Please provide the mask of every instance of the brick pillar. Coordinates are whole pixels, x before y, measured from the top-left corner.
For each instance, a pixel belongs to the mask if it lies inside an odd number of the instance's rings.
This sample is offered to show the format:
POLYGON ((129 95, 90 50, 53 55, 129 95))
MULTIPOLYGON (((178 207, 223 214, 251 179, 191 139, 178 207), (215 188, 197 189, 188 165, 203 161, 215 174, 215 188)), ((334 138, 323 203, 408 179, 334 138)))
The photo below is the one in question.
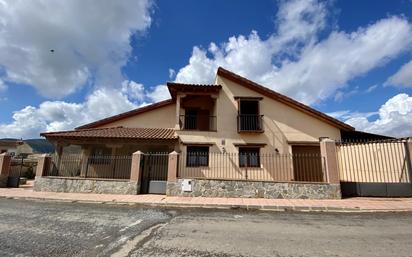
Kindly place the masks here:
POLYGON ((168 163, 168 174, 167 181, 170 182, 176 182, 177 178, 178 164, 178 160, 179 154, 175 151, 174 151, 169 154, 168 163))
POLYGON ((144 153, 140 151, 136 151, 138 152, 133 153, 132 158, 131 168, 130 181, 136 182, 139 184, 140 184, 141 174, 141 166, 142 168, 141 162, 143 161, 144 153))
POLYGON ((321 156, 323 157, 324 163, 324 173, 326 176, 326 182, 333 184, 339 184, 340 182, 339 172, 336 154, 336 146, 335 141, 332 140, 328 138, 321 138, 320 140, 320 144, 321 156))
POLYGON ((44 154, 39 157, 37 166, 36 171, 36 177, 40 177, 48 173, 48 172, 50 168, 51 158, 52 157, 46 154, 44 154))
POLYGON ((7 187, 7 182, 9 174, 10 167, 11 161, 11 157, 9 154, 5 153, 1 154, 0 155, 0 187, 7 187))

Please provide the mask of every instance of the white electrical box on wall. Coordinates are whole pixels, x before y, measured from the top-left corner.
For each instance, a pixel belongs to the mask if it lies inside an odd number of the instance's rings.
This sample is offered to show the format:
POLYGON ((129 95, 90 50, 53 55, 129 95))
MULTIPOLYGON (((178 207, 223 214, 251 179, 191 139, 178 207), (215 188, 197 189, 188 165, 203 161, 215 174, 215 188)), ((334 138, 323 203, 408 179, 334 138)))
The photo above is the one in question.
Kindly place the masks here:
POLYGON ((188 179, 184 179, 182 182, 182 191, 187 192, 191 192, 192 190, 192 180, 188 179))

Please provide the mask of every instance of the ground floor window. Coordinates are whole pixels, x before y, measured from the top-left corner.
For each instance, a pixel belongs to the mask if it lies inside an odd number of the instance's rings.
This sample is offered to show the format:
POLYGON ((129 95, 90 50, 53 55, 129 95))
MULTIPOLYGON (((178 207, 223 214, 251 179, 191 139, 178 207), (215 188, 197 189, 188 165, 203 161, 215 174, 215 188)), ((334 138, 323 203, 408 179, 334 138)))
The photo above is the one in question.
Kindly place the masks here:
POLYGON ((187 146, 186 162, 186 166, 189 167, 195 167, 208 166, 209 164, 209 147, 207 146, 187 146))
POLYGON ((260 148, 258 147, 239 147, 239 167, 260 167, 260 148))

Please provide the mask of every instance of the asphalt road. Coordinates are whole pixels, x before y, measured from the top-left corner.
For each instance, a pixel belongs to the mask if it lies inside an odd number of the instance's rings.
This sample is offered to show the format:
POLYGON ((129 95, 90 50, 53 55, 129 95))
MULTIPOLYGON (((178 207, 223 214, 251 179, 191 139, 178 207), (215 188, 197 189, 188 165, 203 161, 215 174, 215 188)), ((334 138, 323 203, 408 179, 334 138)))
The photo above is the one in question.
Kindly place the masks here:
POLYGON ((61 203, 53 202, 0 199, 0 256, 219 256, 367 256, 412 256, 412 213, 356 214, 286 213, 231 211, 216 211, 144 209, 134 206, 125 206, 101 204, 61 203))

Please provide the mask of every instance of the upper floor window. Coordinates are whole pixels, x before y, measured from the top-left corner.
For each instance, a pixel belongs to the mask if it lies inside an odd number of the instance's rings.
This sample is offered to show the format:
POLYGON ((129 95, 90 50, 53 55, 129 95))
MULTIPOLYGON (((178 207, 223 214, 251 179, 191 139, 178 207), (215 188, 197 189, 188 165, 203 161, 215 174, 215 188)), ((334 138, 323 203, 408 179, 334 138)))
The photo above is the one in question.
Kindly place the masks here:
POLYGON ((260 115, 259 102, 260 98, 239 98, 238 101, 239 105, 238 114, 238 132, 263 132, 262 115, 260 115))

